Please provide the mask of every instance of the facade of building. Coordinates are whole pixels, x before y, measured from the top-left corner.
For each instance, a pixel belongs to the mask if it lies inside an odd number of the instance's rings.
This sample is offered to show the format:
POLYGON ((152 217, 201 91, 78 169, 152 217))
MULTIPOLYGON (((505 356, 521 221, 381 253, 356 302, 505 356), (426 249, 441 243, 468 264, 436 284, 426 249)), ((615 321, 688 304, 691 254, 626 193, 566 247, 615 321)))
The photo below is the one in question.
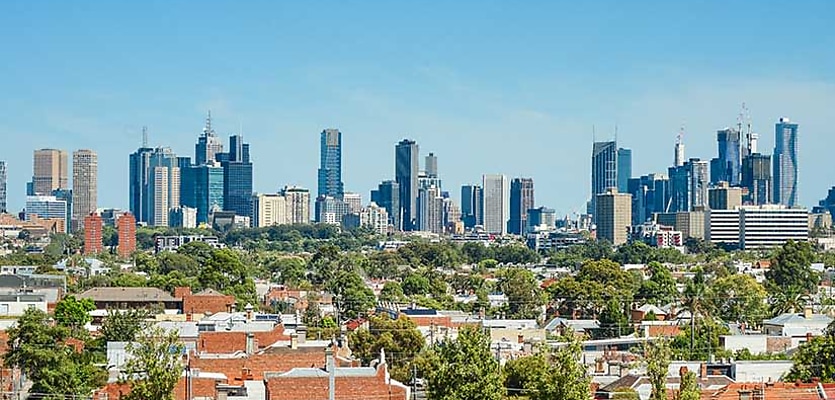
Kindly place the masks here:
POLYGON ((705 225, 705 239, 710 242, 718 245, 722 245, 730 247, 736 247, 739 245, 740 229, 740 213, 738 209, 734 210, 722 209, 712 209, 706 212, 705 225))
POLYGON ((526 232, 533 232, 537 230, 541 230, 545 231, 554 230, 556 227, 556 210, 544 207, 540 207, 538 208, 532 208, 527 210, 526 232))
POLYGON ((793 207, 797 204, 798 198, 798 124, 790 122, 789 118, 781 118, 775 126, 775 146, 773 158, 773 203, 785 205, 789 207, 793 207))
POLYGON ((440 234, 444 234, 444 200, 438 187, 432 186, 428 188, 421 188, 418 192, 418 211, 417 220, 418 230, 425 232, 430 232, 440 234))
POLYGON ((742 186, 748 189, 743 202, 748 205, 762 205, 771 203, 773 186, 772 177, 771 156, 756 153, 752 153, 743 159, 742 178, 742 186))
POLYGON ((209 214, 213 210, 224 210, 224 172, 223 168, 215 164, 204 164, 190 167, 186 170, 182 177, 182 193, 181 204, 190 207, 197 209, 197 218, 198 224, 209 223, 209 214))
POLYGON ((705 223, 707 214, 703 211, 691 211, 689 212, 665 213, 656 213, 653 217, 658 225, 671 226, 676 230, 682 232, 684 239, 691 238, 697 238, 701 239, 705 238, 705 233, 706 227, 705 223))
POLYGON ((629 179, 628 186, 628 193, 632 195, 632 215, 633 225, 640 225, 650 220, 655 213, 661 213, 666 211, 670 205, 671 198, 670 189, 670 180, 665 174, 650 174, 639 177, 629 179))
POLYGON ((781 205, 766 205, 762 206, 745 206, 739 207, 735 210, 710 210, 706 220, 707 240, 717 244, 723 244, 745 250, 760 249, 766 249, 781 246, 789 240, 800 241, 807 241, 809 236, 809 217, 808 210, 799 208, 791 208, 781 205))
POLYGON ((330 196, 334 198, 342 198, 344 191, 344 185, 342 179, 342 136, 340 131, 336 129, 324 129, 320 135, 320 167, 318 171, 318 183, 317 196, 330 196))
POLYGON ((117 231, 118 237, 117 254, 124 259, 128 259, 136 250, 136 219, 131 213, 125 213, 118 218, 117 223, 117 231))
POLYGON ((217 153, 223 153, 223 144, 221 140, 214 131, 211 124, 211 111, 209 111, 207 117, 205 126, 202 132, 198 138, 198 142, 195 146, 195 165, 202 165, 215 162, 217 153))
POLYGON ((503 235, 507 233, 507 222, 509 214, 509 190, 506 176, 501 174, 484 174, 482 183, 483 191, 483 212, 484 228, 487 233, 503 235))
POLYGON ((738 187, 731 187, 726 181, 719 181, 715 187, 709 189, 708 194, 708 205, 710 209, 723 210, 732 210, 738 207, 742 206, 742 188, 738 187))
POLYGON ((315 204, 315 220, 317 223, 321 223, 333 225, 342 225, 343 217, 348 214, 348 205, 339 198, 332 197, 332 196, 323 195, 318 197, 317 198, 315 204))
POLYGON ((5 161, 0 161, 0 214, 8 212, 7 211, 7 169, 5 161))
POLYGON ((689 160, 679 167, 671 167, 669 170, 671 194, 671 198, 669 212, 693 211, 703 209, 707 206, 709 182, 708 162, 693 158, 689 160))
POLYGON ((66 200, 60 200, 53 196, 27 196, 25 211, 25 221, 31 221, 34 216, 43 219, 58 219, 63 221, 65 230, 68 225, 67 217, 68 211, 66 200))
POLYGON ((425 174, 430 178, 438 178, 438 165, 437 161, 438 161, 437 157, 434 153, 430 152, 425 158, 425 174))
POLYGON ((72 188, 73 198, 72 203, 73 215, 72 219, 82 224, 79 228, 83 228, 83 221, 91 213, 95 212, 97 208, 97 177, 98 167, 97 154, 93 151, 84 149, 73 152, 73 175, 72 188))
POLYGON ((396 145, 395 154, 395 180, 399 185, 400 192, 399 197, 401 210, 400 213, 400 226, 396 226, 397 229, 407 231, 412 229, 417 217, 417 198, 419 167, 419 146, 412 140, 405 139, 396 145))
POLYGON ((346 204, 348 213, 359 213, 362 209, 362 198, 361 194, 357 193, 343 193, 342 197, 342 201, 346 204))
POLYGON ((309 224, 311 220, 310 215, 310 192, 308 189, 296 186, 287 186, 280 192, 285 198, 287 209, 287 223, 292 224, 309 224))
POLYGON ((741 177, 741 165, 742 161, 741 154, 741 132, 733 128, 727 128, 717 131, 718 157, 711 160, 710 169, 711 183, 716 184, 719 182, 727 182, 732 186, 739 186, 741 177))
POLYGON ((396 181, 388 180, 379 184, 377 190, 372 190, 371 195, 371 202, 375 203, 381 207, 385 208, 389 217, 389 222, 396 230, 401 226, 401 212, 402 208, 400 204, 400 186, 396 181))
POLYGON ((616 188, 609 188, 605 193, 597 195, 596 208, 595 213, 598 215, 597 220, 597 238, 609 241, 613 245, 618 246, 627 243, 629 236, 629 227, 631 226, 632 218, 631 214, 632 204, 631 196, 627 193, 619 193, 616 188))
POLYGON ((249 217, 252 212, 252 204, 251 200, 253 192, 253 165, 249 156, 249 144, 243 143, 243 137, 239 135, 230 136, 230 150, 225 161, 221 162, 223 170, 223 210, 234 212, 237 216, 249 217))
POLYGON ((465 227, 471 229, 478 225, 484 225, 483 217, 484 213, 483 204, 483 191, 482 186, 476 185, 463 185, 461 191, 461 217, 465 227))
POLYGON ((68 157, 66 151, 54 149, 42 149, 34 151, 33 173, 32 184, 32 192, 28 195, 47 196, 57 189, 68 189, 68 157))
POLYGON ((628 193, 628 182, 632 177, 632 150, 625 148, 619 148, 617 152, 617 183, 618 191, 622 193, 628 193))
POLYGON ((129 210, 136 217, 138 221, 148 223, 146 206, 147 202, 147 196, 146 187, 151 179, 149 167, 150 165, 150 157, 154 150, 153 148, 143 147, 130 155, 129 160, 129 210))
POLYGON ((192 207, 184 206, 179 206, 181 207, 172 208, 169 213, 169 226, 177 228, 195 228, 198 226, 197 219, 197 209, 192 207))
POLYGON ((529 210, 535 208, 534 185, 532 178, 515 178, 511 181, 510 192, 510 212, 508 226, 508 233, 518 235, 524 234, 527 226, 527 214, 529 210))
POLYGON ((596 203, 597 195, 606 192, 608 188, 618 187, 617 157, 618 153, 617 148, 617 143, 613 141, 595 142, 593 145, 591 175, 591 199, 590 210, 593 214, 596 210, 596 203))
POLYGON ((253 196, 253 207, 252 205, 253 214, 251 220, 254 227, 260 228, 269 226, 286 224, 288 220, 288 209, 286 200, 284 196, 280 194, 257 194, 253 196))
POLYGON ((83 219, 84 231, 84 255, 93 255, 103 253, 103 243, 102 239, 103 221, 101 217, 94 213, 86 215, 83 219))
POLYGON ((360 212, 360 226, 367 227, 379 234, 384 235, 388 233, 389 227, 389 218, 387 210, 373 202, 372 202, 360 212))

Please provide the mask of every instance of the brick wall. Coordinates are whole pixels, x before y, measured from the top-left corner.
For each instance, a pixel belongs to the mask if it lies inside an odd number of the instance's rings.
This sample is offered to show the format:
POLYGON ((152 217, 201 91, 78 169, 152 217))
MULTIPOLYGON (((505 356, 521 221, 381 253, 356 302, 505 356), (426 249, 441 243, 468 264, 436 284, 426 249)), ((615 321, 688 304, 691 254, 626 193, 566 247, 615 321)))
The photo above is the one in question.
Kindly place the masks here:
MULTIPOLYGON (((337 400, 347 400, 366 399, 370 400, 379 399, 406 400, 406 390, 400 387, 387 385, 385 379, 385 367, 379 369, 377 375, 373 377, 339 377, 335 379, 336 385, 335 392, 337 400)), ((266 380, 266 400, 296 400, 327 399, 329 390, 328 385, 330 380, 326 377, 318 378, 289 378, 273 377, 266 380)))
POLYGON ((451 321, 451 317, 447 316, 407 316, 410 320, 414 322, 417 326, 422 327, 430 327, 434 323, 435 326, 445 327, 450 328, 452 324, 451 321))
MULTIPOLYGON (((201 332, 198 337, 197 348, 198 352, 216 354, 231 354, 239 351, 246 352, 247 332, 201 332)), ((279 324, 272 331, 266 332, 255 332, 254 337, 256 349, 263 349, 279 341, 289 341, 291 336, 285 335, 283 325, 279 324)))
POLYGON ((766 337, 766 352, 771 353, 780 353, 786 351, 792 347, 792 337, 766 337))
POLYGON ((190 359, 192 369, 199 369, 204 372, 222 373, 227 376, 229 384, 246 380, 262 380, 265 372, 274 372, 283 373, 295 368, 323 367, 325 363, 325 354, 323 348, 306 348, 294 349, 285 348, 281 349, 271 349, 271 353, 265 354, 255 354, 247 357, 235 358, 201 358, 195 355, 190 359))
POLYGON ((183 297, 183 312, 189 314, 200 313, 204 314, 208 312, 213 314, 223 312, 230 312, 235 302, 235 298, 232 296, 216 295, 187 295, 183 297))
MULTIPOLYGON (((197 397, 205 397, 216 398, 216 387, 217 381, 213 379, 197 378, 193 378, 191 384, 192 398, 197 397)), ((126 384, 116 383, 108 383, 105 387, 101 389, 94 394, 94 399, 104 398, 105 393, 108 400, 118 400, 130 393, 130 386, 126 384)), ((174 399, 179 400, 187 400, 186 389, 187 381, 185 377, 181 377, 174 389, 174 399)))

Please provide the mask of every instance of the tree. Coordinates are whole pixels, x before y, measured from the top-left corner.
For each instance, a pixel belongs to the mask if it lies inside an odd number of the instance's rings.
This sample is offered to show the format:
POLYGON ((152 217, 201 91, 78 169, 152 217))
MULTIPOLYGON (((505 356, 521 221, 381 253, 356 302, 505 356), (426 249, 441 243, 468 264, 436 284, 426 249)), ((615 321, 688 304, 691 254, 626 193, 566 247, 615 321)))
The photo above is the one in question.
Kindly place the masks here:
POLYGON ((507 390, 508 396, 526 396, 527 388, 532 386, 535 380, 534 375, 540 374, 548 368, 547 361, 542 355, 530 355, 522 357, 508 360, 504 366, 504 385, 507 390))
POLYGON ((713 284, 713 303, 712 308, 716 310, 719 317, 725 321, 734 321, 743 322, 749 325, 759 325, 768 313, 766 302, 767 293, 764 287, 757 282, 752 276, 745 274, 736 274, 715 280, 713 284))
POLYGON ((701 396, 701 393, 696 380, 696 374, 692 371, 687 371, 681 378, 680 386, 676 400, 700 400, 701 396))
POLYGON ((624 305, 618 300, 611 298, 606 302, 606 306, 599 317, 600 328, 593 331, 593 336, 600 339, 611 338, 627 335, 632 333, 624 309, 624 305))
POLYGON ((508 301, 507 310, 507 317, 513 319, 537 319, 541 313, 541 307, 544 303, 544 297, 534 274, 527 269, 517 268, 506 268, 497 272, 498 282, 497 288, 507 296, 508 301))
POLYGON ((179 334, 175 331, 167 332, 160 328, 154 328, 139 336, 138 341, 129 343, 127 350, 131 356, 126 363, 124 369, 126 380, 130 387, 130 393, 125 396, 126 400, 143 400, 147 399, 174 400, 173 392, 183 372, 182 355, 185 347, 179 342, 179 334))
POLYGON ((148 311, 143 309, 131 309, 126 311, 112 310, 108 310, 108 313, 102 324, 100 331, 104 342, 131 342, 135 340, 139 332, 146 328, 145 320, 149 315, 148 311))
POLYGON ((428 295, 431 290, 431 285, 430 281, 426 276, 416 273, 412 273, 404 279, 401 286, 404 294, 408 296, 419 295, 428 295))
POLYGON ((821 379, 822 382, 827 383, 835 382, 835 323, 831 323, 828 327, 824 335, 812 338, 812 340, 802 344, 793 357, 794 365, 784 380, 789 381, 800 380, 806 382, 811 382, 813 378, 821 379))
POLYGON ((499 364, 493 357, 490 347, 490 338, 486 333, 475 327, 466 327, 461 329, 457 340, 445 340, 437 346, 437 362, 431 370, 427 371, 427 387, 429 398, 441 400, 502 400, 504 392, 502 376, 499 364))
POLYGON ((336 273, 333 279, 327 282, 326 289, 335 296, 336 304, 340 313, 340 320, 343 320, 355 318, 365 313, 374 306, 376 299, 373 291, 367 287, 361 277, 355 272, 341 270, 336 273))
POLYGON ((647 372, 652 388, 650 400, 667 400, 667 394, 666 385, 671 355, 671 351, 668 343, 663 342, 646 342, 645 352, 645 356, 647 364, 647 372))
POLYGON ((805 294, 815 294, 820 278, 818 273, 811 269, 811 264, 814 260, 814 250, 810 242, 797 242, 789 240, 782 248, 778 249, 772 260, 771 267, 766 273, 767 287, 771 293, 786 292, 797 292, 805 294))
POLYGON ((90 299, 78 299, 71 295, 69 295, 57 303, 55 308, 54 315, 56 320, 60 325, 69 328, 74 333, 79 333, 86 324, 92 321, 92 317, 88 313, 96 309, 94 302, 90 299))
POLYGON ((405 300, 405 295, 403 290, 399 283, 392 281, 390 281, 385 283, 381 291, 379 296, 381 301, 392 302, 399 302, 405 300))
POLYGON ((350 335, 349 342, 352 348, 354 356, 359 358, 365 366, 379 356, 381 350, 385 350, 392 378, 406 383, 411 375, 410 362, 423 348, 426 342, 414 322, 403 316, 393 320, 386 314, 381 315, 369 317, 369 328, 357 330, 350 335))
POLYGON ((642 283, 640 288, 636 297, 648 303, 660 306, 668 304, 677 298, 679 293, 676 287, 676 283, 669 269, 657 262, 650 262, 647 266, 650 278, 642 283))
POLYGON ((306 271, 307 273, 305 262, 303 259, 296 257, 283 257, 268 266, 268 267, 272 273, 277 274, 277 282, 294 288, 299 286, 302 282, 306 280, 306 271))
POLYGON ((591 398, 591 378, 581 360, 582 354, 582 345, 579 339, 572 335, 564 336, 565 344, 550 353, 546 368, 540 373, 534 374, 533 379, 528 382, 527 391, 530 400, 548 400, 552 399, 571 400, 587 400, 591 398))
POLYGON ((633 389, 629 387, 622 387, 616 389, 613 393, 612 400, 640 400, 640 396, 638 392, 633 389))

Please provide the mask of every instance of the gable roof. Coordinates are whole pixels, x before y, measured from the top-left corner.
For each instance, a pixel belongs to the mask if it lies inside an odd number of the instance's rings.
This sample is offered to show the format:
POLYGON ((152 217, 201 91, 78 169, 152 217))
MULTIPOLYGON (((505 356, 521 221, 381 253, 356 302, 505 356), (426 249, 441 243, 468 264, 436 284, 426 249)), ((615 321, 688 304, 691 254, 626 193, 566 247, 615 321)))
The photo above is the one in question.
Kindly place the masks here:
POLYGON ((818 324, 827 325, 833 321, 831 317, 821 314, 813 314, 807 319, 803 314, 785 313, 787 314, 782 314, 771 319, 763 321, 763 324, 779 326, 784 326, 790 324, 818 324))

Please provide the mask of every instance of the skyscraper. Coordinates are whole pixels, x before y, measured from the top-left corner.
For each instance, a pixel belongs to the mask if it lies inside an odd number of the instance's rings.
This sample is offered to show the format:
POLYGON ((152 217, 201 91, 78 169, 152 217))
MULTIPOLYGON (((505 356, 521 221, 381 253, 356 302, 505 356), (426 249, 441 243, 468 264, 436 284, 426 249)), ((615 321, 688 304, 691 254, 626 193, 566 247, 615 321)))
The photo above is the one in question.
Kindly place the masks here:
POLYGON ((752 205, 762 205, 769 204, 772 199, 772 192, 773 188, 772 177, 771 156, 754 153, 744 158, 742 172, 742 186, 748 189, 744 200, 745 204, 752 205))
POLYGON ((689 160, 679 167, 673 167, 669 168, 671 196, 669 212, 682 212, 691 211, 707 207, 709 181, 708 162, 695 158, 689 160))
POLYGON ((461 213, 465 228, 471 229, 477 225, 483 225, 484 223, 483 217, 484 213, 483 204, 483 190, 481 186, 477 185, 463 185, 461 191, 461 213))
POLYGON ((718 157, 711 160, 710 167, 711 184, 717 184, 722 181, 727 182, 732 186, 739 186, 741 179, 741 165, 742 161, 741 154, 741 133, 737 130, 733 128, 728 128, 717 131, 718 157))
POLYGON ((48 149, 34 150, 33 177, 32 181, 33 191, 33 195, 50 195, 54 189, 68 189, 68 163, 67 154, 64 150, 48 149))
POLYGON ((435 154, 431 152, 425 157, 425 172, 428 178, 438 178, 438 171, 437 156, 433 155, 435 154))
POLYGON ((591 178, 591 207, 592 213, 596 209, 596 205, 597 194, 603 193, 609 188, 618 187, 617 154, 618 156, 617 145, 615 141, 609 141, 605 142, 596 142, 593 144, 591 178))
POLYGON ((146 147, 142 147, 130 155, 129 162, 129 210, 135 217, 139 221, 147 223, 147 195, 146 188, 150 180, 150 157, 154 149, 146 147))
POLYGON ((82 218, 83 222, 83 226, 85 226, 84 235, 84 255, 88 255, 99 254, 103 252, 102 232, 103 228, 103 219, 97 214, 93 213, 87 215, 82 218))
POLYGON ((605 193, 597 195, 597 198, 595 214, 598 215, 597 222, 597 238, 606 240, 616 246, 618 246, 626 243, 628 238, 627 231, 631 223, 631 196, 626 193, 619 193, 616 188, 609 188, 605 193))
POLYGON ((444 200, 438 187, 430 186, 431 187, 418 189, 418 202, 417 229, 421 231, 442 234, 444 231, 444 200))
POLYGON ((685 146, 683 142, 683 133, 684 135, 683 128, 677 136, 675 147, 674 156, 674 162, 673 167, 679 167, 683 165, 685 161, 685 146))
POLYGON ((617 151, 617 185, 619 192, 625 193, 628 188, 628 181, 632 176, 632 149, 620 148, 617 151))
POLYGON ((532 178, 515 178, 511 181, 510 190, 510 218, 508 224, 508 233, 518 235, 524 234, 527 226, 527 220, 528 210, 533 209, 535 205, 534 196, 534 186, 532 178))
POLYGON ((399 185, 400 190, 401 226, 395 227, 405 231, 412 230, 416 221, 417 213, 417 198, 419 167, 419 146, 412 140, 404 139, 396 145, 395 158, 395 180, 399 185))
POLYGON ((197 220, 198 224, 209 222, 209 215, 214 210, 224 210, 224 170, 221 166, 204 164, 190 167, 183 173, 181 186, 182 192, 181 204, 190 207, 197 208, 197 220))
POLYGON ((670 180, 665 174, 649 174, 640 177, 630 179, 628 185, 628 192, 632 197, 632 225, 639 225, 650 220, 655 213, 661 213, 666 212, 671 201, 670 180))
POLYGON ((507 233, 507 225, 509 210, 508 184, 506 176, 499 174, 485 174, 483 177, 483 210, 484 228, 489 233, 503 235, 507 233))
POLYGON ((258 194, 253 196, 253 213, 251 221, 253 227, 266 227, 274 225, 279 225, 286 224, 288 220, 286 198, 280 194, 258 194))
POLYGON ((134 216, 129 213, 125 213, 118 218, 117 223, 118 242, 117 249, 117 253, 121 258, 125 259, 129 258, 136 249, 136 221, 134 216))
POLYGON ((7 185, 7 178, 6 161, 0 161, 0 214, 7 212, 7 191, 6 193, 7 185))
POLYGON ((73 152, 73 168, 72 195, 73 213, 72 220, 77 224, 79 229, 84 228, 84 218, 97 210, 97 175, 98 169, 97 154, 93 151, 84 149, 73 152))
POLYGON ((67 227, 67 219, 68 211, 67 200, 58 199, 54 196, 27 196, 25 211, 25 221, 31 221, 36 218, 60 221, 59 229, 62 233, 66 233, 67 227))
POLYGON ((211 111, 209 111, 206 121, 206 124, 195 146, 195 165, 201 165, 214 162, 216 159, 216 153, 223 153, 223 145, 221 139, 216 134, 211 125, 211 111))
POLYGON ((287 208, 287 222, 290 224, 309 224, 311 220, 310 217, 310 193, 308 189, 295 186, 286 186, 280 193, 285 197, 287 208))
POLYGON ((154 149, 147 159, 148 176, 146 184, 143 190, 144 212, 143 218, 146 223, 153 226, 168 226, 170 210, 181 205, 183 172, 179 169, 178 158, 170 148, 163 147, 154 149))
POLYGON ((320 167, 318 171, 318 189, 317 196, 330 196, 334 198, 341 198, 344 191, 344 187, 341 168, 342 164, 342 147, 341 132, 336 129, 324 129, 320 135, 320 167))
POLYGON ((371 201, 375 203, 381 207, 385 208, 389 219, 389 223, 396 228, 401 226, 401 220, 400 191, 400 187, 398 183, 392 180, 388 180, 378 184, 378 189, 371 192, 371 201))
POLYGON ((224 210, 233 212, 239 216, 247 217, 251 216, 252 209, 253 179, 253 165, 249 158, 248 144, 243 143, 243 137, 239 135, 234 135, 230 137, 230 151, 225 161, 221 163, 223 170, 223 204, 224 210))
POLYGON ((792 208, 797 204, 798 196, 798 140, 797 136, 798 124, 790 122, 789 118, 781 118, 775 126, 775 146, 773 158, 773 202, 776 204, 782 204, 792 208))
POLYGON ((721 182, 716 186, 708 190, 708 205, 711 210, 733 210, 741 206, 742 206, 742 189, 739 187, 731 187, 729 183, 725 182, 721 182))

